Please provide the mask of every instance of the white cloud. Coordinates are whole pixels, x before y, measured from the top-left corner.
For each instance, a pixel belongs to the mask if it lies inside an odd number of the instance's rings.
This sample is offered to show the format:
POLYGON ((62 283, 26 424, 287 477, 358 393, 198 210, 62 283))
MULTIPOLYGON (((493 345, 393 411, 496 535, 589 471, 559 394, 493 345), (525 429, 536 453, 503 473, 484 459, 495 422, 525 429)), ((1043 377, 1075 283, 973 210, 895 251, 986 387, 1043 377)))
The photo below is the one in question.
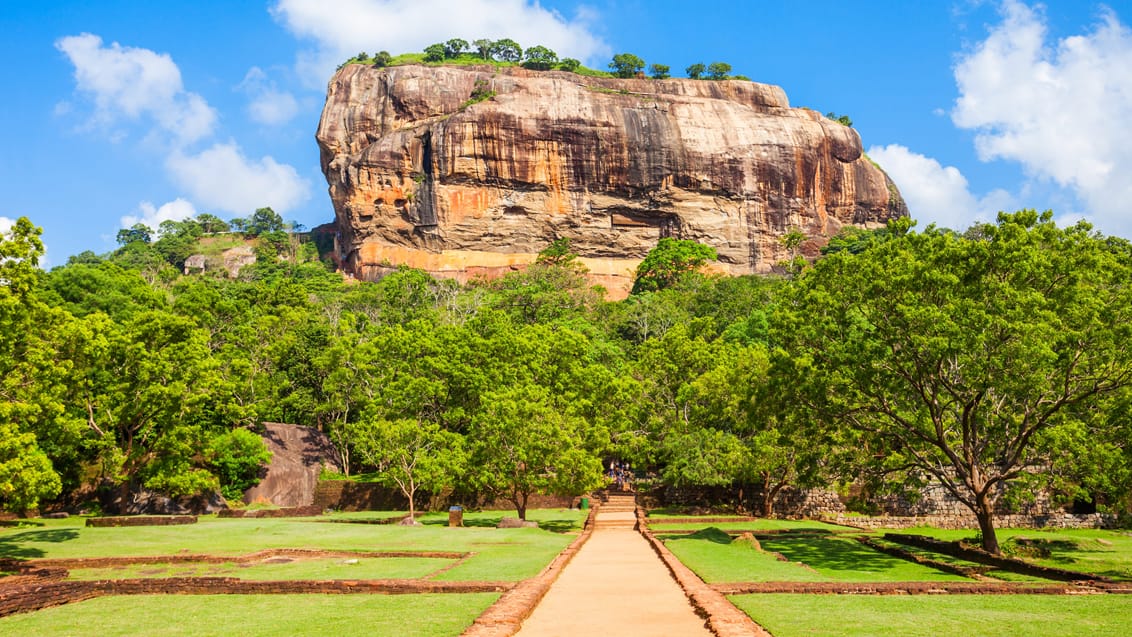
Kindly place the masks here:
POLYGON ((177 151, 166 162, 172 177, 199 202, 205 206, 241 215, 251 214, 256 208, 269 206, 281 214, 296 207, 309 198, 310 184, 291 166, 278 163, 268 155, 257 161, 246 158, 234 142, 216 144, 196 155, 187 155, 177 151))
POLYGON ((15 220, 8 218, 9 217, 0 216, 0 235, 7 234, 15 224, 15 220))
POLYGON ((330 3, 320 0, 280 0, 270 9, 276 19, 295 35, 315 41, 315 49, 301 53, 298 62, 299 73, 314 86, 323 87, 336 66, 359 51, 374 53, 383 49, 394 54, 423 50, 426 45, 456 37, 468 40, 512 38, 524 46, 543 45, 557 52, 560 57, 572 57, 585 60, 610 54, 610 47, 590 31, 589 24, 595 18, 592 11, 581 11, 572 21, 529 0, 463 0, 459 2, 444 0, 340 0, 330 3))
POLYGON ((868 155, 886 171, 899 188, 908 206, 911 215, 921 229, 931 223, 961 231, 978 221, 992 221, 999 210, 1009 210, 1012 206, 1012 197, 1003 190, 995 190, 981 198, 971 193, 967 179, 953 166, 943 166, 935 159, 916 153, 901 145, 892 144, 887 146, 869 148, 868 155))
POLYGON ((194 216, 198 213, 192 203, 181 198, 177 198, 173 201, 164 204, 158 208, 148 201, 140 202, 138 208, 138 214, 122 216, 120 220, 122 228, 129 228, 139 222, 156 231, 163 221, 180 221, 194 216))
POLYGON ((1033 179, 1050 181, 1073 192, 1084 205, 1085 215, 1107 232, 1132 233, 1128 204, 1132 199, 1132 124, 1132 35, 1113 12, 1106 9, 1093 31, 1051 42, 1041 8, 1032 8, 1016 0, 1006 0, 1001 7, 1003 22, 991 29, 988 37, 960 58, 954 72, 960 94, 951 115, 956 126, 976 131, 976 150, 983 161, 1002 159, 1020 162, 1033 179))
POLYGON ((291 93, 279 90, 274 82, 270 81, 266 73, 258 67, 251 67, 237 88, 247 94, 251 100, 247 107, 249 115, 256 122, 271 126, 277 126, 287 123, 297 115, 299 108, 298 101, 291 93))
MULTIPOLYGON (((107 128, 115 126, 123 120, 150 119, 157 129, 165 132, 180 144, 187 144, 211 134, 216 121, 216 112, 199 95, 184 90, 179 69, 168 55, 141 48, 124 47, 116 42, 106 47, 99 36, 86 33, 80 35, 63 37, 55 42, 56 48, 67 56, 74 66, 77 89, 93 98, 95 109, 91 125, 107 128)), ((121 137, 121 131, 110 131, 111 137, 121 137)))

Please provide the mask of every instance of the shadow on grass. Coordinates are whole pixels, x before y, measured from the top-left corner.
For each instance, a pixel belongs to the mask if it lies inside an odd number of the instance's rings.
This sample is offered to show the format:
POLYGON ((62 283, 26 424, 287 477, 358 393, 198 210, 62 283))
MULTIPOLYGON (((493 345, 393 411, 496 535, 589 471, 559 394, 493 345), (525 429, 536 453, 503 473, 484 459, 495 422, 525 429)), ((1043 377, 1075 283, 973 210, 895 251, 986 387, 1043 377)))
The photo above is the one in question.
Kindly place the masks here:
POLYGON ((716 527, 709 527, 691 534, 659 536, 666 541, 675 541, 694 540, 707 541, 724 545, 730 544, 733 540, 729 534, 716 527))
POLYGON ((811 536, 803 537, 790 537, 786 536, 763 540, 763 547, 767 550, 781 553, 791 561, 801 562, 817 570, 846 571, 860 571, 881 572, 894 570, 905 566, 905 562, 897 558, 891 557, 869 548, 853 540, 811 536))
POLYGON ((0 557, 15 559, 28 559, 44 557, 45 553, 42 549, 25 545, 33 543, 60 543, 78 538, 79 532, 74 529, 52 529, 46 530, 28 531, 0 537, 0 557))

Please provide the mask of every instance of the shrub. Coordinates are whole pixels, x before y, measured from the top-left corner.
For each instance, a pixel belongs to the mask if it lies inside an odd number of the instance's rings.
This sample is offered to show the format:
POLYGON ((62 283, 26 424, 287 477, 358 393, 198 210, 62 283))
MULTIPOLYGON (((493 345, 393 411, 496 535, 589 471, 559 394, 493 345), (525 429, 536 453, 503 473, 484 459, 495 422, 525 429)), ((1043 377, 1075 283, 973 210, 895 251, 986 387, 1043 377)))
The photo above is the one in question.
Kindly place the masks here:
POLYGON ((445 45, 438 43, 427 46, 424 50, 426 62, 442 62, 446 57, 445 45))
POLYGON ((235 429, 213 438, 206 451, 209 466, 220 481, 220 490, 226 499, 240 499, 245 491, 259 482, 260 478, 259 473, 261 468, 271 461, 272 454, 260 436, 245 429, 235 429))
POLYGON ((621 78, 632 78, 645 67, 645 62, 639 57, 630 53, 621 53, 613 56, 612 60, 608 66, 615 76, 621 78))

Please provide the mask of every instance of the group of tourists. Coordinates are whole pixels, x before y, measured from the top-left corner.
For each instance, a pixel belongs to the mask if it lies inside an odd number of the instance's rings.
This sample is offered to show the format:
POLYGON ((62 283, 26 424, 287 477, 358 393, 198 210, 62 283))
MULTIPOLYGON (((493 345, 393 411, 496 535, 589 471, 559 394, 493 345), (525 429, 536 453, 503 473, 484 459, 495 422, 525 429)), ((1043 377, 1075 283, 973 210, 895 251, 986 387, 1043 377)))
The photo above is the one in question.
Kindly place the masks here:
POLYGON ((611 482, 615 484, 617 489, 623 491, 629 491, 632 487, 633 475, 630 463, 626 461, 611 460, 609 466, 607 476, 611 482))

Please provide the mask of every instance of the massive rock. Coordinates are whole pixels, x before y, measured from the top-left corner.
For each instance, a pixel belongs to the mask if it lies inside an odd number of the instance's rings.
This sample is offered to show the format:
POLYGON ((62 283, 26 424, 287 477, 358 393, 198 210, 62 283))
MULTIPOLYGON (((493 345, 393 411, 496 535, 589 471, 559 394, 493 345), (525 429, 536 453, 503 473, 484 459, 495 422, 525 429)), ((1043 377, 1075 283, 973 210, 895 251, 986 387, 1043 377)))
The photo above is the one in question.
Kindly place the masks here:
POLYGON ((405 264, 460 279, 522 267, 555 238, 569 237, 596 280, 620 297, 629 288, 636 265, 662 236, 693 239, 717 248, 720 270, 736 274, 770 272, 787 254, 780 237, 795 228, 808 236, 802 251, 811 254, 844 224, 875 226, 908 212, 895 186, 864 154, 857 132, 806 108, 791 108, 781 88, 745 81, 602 79, 561 72, 537 72, 519 68, 402 66, 383 68, 354 64, 343 66, 331 81, 317 136, 338 226, 338 249, 344 268, 359 278, 374 279, 390 265, 405 264))
POLYGON ((342 463, 337 450, 327 436, 315 429, 299 425, 276 423, 264 423, 264 440, 273 457, 261 481, 244 493, 245 503, 265 502, 284 507, 298 507, 312 504, 320 473, 324 467, 336 472, 342 472, 342 463))

